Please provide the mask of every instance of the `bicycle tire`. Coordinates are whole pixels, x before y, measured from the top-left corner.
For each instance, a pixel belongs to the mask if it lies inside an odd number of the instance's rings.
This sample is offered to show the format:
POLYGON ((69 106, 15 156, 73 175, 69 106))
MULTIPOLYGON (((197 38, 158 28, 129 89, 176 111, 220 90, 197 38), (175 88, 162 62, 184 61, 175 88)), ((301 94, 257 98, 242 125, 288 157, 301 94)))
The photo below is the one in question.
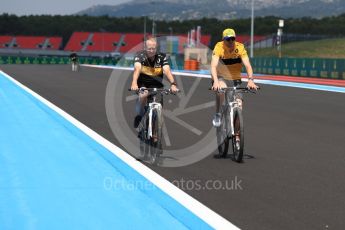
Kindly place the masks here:
POLYGON ((232 159, 235 161, 239 163, 242 162, 243 158, 244 142, 244 127, 242 110, 239 108, 235 108, 234 111, 234 121, 233 119, 234 125, 233 123, 234 131, 235 135, 232 138, 232 143, 233 155, 232 159), (239 137, 237 141, 236 138, 237 134, 239 137))
POLYGON ((160 156, 162 153, 162 127, 163 123, 161 113, 161 111, 157 109, 154 109, 152 112, 152 126, 154 127, 153 134, 155 137, 156 138, 151 138, 150 143, 150 159, 149 163, 153 165, 158 165, 160 160, 160 156))
POLYGON ((139 135, 140 155, 139 158, 145 160, 149 155, 149 146, 150 144, 148 139, 147 138, 147 132, 148 116, 146 113, 141 120, 140 124, 139 125, 139 131, 138 135, 139 135))
POLYGON ((218 126, 216 131, 217 135, 218 152, 218 156, 220 157, 226 157, 228 152, 229 144, 229 140, 228 136, 229 132, 229 116, 228 109, 225 109, 221 114, 221 124, 219 128, 218 126))

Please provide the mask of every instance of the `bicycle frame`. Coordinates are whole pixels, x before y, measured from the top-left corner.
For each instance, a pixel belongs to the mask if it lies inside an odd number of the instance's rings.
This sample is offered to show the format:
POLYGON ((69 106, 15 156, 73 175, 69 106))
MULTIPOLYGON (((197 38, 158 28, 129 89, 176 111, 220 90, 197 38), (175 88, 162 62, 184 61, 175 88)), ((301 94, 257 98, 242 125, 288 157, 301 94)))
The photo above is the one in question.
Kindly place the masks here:
POLYGON ((146 106, 146 112, 149 112, 149 123, 147 133, 147 138, 151 138, 152 136, 152 122, 153 110, 157 110, 160 115, 162 110, 162 105, 160 101, 156 98, 159 93, 162 98, 163 94, 169 94, 172 92, 168 89, 154 88, 139 88, 141 89, 137 90, 138 93, 147 91, 148 93, 152 93, 148 95, 148 102, 146 106))
POLYGON ((238 102, 236 100, 235 102, 236 91, 236 87, 230 87, 231 91, 229 90, 225 90, 225 106, 228 106, 230 109, 230 113, 231 135, 233 136, 235 135, 234 131, 234 127, 233 123, 234 119, 234 110, 235 108, 239 108, 238 102))
POLYGON ((145 157, 149 157, 149 162, 156 165, 159 161, 159 157, 162 153, 162 127, 164 122, 162 115, 162 110, 163 106, 161 102, 164 94, 168 94, 172 93, 169 89, 153 88, 140 88, 136 93, 144 92, 148 92, 147 98, 147 102, 145 106, 145 114, 142 120, 141 125, 139 128, 140 146, 140 150, 141 154, 145 157))
POLYGON ((153 137, 152 130, 152 120, 153 110, 157 110, 160 115, 162 110, 162 104, 156 101, 156 95, 152 95, 153 97, 153 102, 151 102, 148 104, 149 116, 149 122, 147 134, 147 138, 151 138, 153 137))

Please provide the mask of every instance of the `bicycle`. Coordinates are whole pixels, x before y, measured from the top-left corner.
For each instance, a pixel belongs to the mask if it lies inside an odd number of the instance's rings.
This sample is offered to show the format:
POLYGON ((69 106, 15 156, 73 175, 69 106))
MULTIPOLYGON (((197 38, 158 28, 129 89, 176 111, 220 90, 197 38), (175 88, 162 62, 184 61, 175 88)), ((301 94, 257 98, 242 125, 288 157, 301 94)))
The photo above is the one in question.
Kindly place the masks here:
POLYGON ((170 89, 155 88, 141 88, 135 92, 139 93, 147 91, 149 94, 147 99, 147 103, 144 108, 145 113, 140 122, 138 128, 138 134, 140 145, 140 154, 144 160, 148 160, 149 164, 158 165, 160 156, 163 152, 162 143, 162 128, 164 123, 162 113, 162 109, 163 95, 174 94, 170 89), (158 94, 160 97, 158 100, 158 94))
POLYGON ((225 99, 224 104, 220 107, 221 121, 221 125, 216 129, 217 137, 218 153, 220 157, 226 157, 228 153, 229 144, 230 138, 232 142, 232 150, 233 152, 232 159, 237 162, 241 163, 243 158, 244 142, 244 125, 243 120, 242 105, 239 103, 242 102, 241 98, 239 95, 240 92, 247 93, 247 92, 256 93, 256 92, 250 89, 244 87, 235 86, 231 87, 228 87, 218 90, 218 93, 225 93, 225 99))

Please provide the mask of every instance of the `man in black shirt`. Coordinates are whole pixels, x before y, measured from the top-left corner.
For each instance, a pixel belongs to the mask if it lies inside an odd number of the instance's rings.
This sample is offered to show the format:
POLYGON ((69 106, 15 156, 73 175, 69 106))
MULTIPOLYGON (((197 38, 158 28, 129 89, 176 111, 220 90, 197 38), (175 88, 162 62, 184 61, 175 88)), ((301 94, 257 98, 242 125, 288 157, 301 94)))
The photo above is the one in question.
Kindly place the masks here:
MULTIPOLYGON (((171 92, 177 92, 178 90, 177 86, 175 82, 167 59, 166 54, 157 52, 157 42, 155 38, 151 38, 146 41, 146 46, 145 50, 138 53, 137 54, 134 59, 134 67, 133 78, 131 86, 131 90, 137 90, 142 87, 151 88, 162 88, 163 74, 165 74, 167 78, 171 85, 171 92)), ((139 125, 141 118, 144 113, 144 107, 146 103, 148 94, 146 93, 140 93, 138 103, 136 109, 137 115, 134 122, 134 126, 136 127, 139 125)))
POLYGON ((70 57, 70 59, 72 66, 72 71, 77 71, 78 69, 78 57, 77 53, 72 51, 72 52, 69 57, 70 57))

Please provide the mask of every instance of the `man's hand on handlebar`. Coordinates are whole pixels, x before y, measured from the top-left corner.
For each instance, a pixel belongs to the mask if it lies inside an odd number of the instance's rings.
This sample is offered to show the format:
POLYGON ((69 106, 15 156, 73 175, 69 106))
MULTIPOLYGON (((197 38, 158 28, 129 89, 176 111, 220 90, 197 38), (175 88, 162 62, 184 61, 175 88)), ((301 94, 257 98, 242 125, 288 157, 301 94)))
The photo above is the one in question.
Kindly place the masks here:
POLYGON ((220 85, 218 80, 215 80, 213 83, 212 88, 210 88, 214 91, 217 91, 221 90, 221 85, 220 85))
POLYGON ((253 80, 249 79, 247 84, 247 88, 249 89, 253 89, 256 90, 260 87, 256 85, 253 80))
POLYGON ((131 88, 132 91, 138 91, 139 89, 137 83, 132 83, 131 88))
POLYGON ((176 86, 177 85, 171 85, 170 89, 172 93, 176 93, 180 91, 179 90, 176 86))

